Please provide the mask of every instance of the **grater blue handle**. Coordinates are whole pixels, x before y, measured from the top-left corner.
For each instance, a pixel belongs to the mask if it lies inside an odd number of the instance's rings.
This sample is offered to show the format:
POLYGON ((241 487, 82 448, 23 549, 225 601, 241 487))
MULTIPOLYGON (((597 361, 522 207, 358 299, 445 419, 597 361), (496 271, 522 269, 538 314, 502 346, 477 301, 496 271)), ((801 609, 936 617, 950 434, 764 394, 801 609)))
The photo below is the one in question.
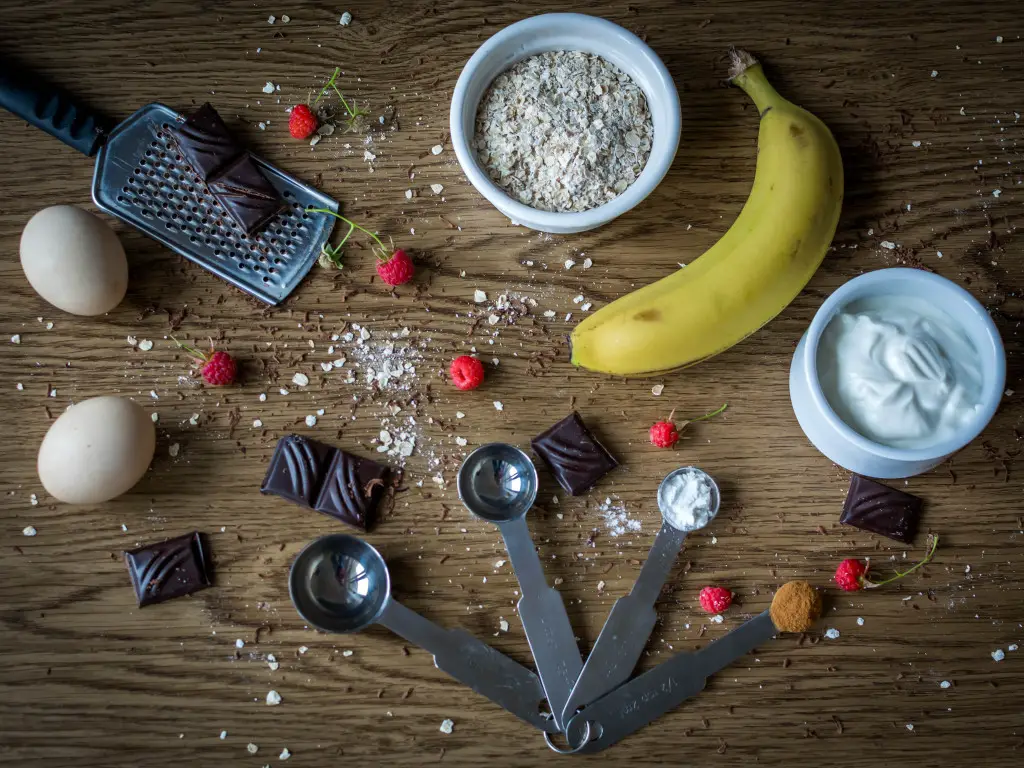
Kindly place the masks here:
POLYGON ((0 106, 86 155, 93 156, 104 142, 108 128, 107 122, 100 116, 79 102, 69 93, 44 81, 26 68, 8 59, 1 59, 0 64, 0 106))

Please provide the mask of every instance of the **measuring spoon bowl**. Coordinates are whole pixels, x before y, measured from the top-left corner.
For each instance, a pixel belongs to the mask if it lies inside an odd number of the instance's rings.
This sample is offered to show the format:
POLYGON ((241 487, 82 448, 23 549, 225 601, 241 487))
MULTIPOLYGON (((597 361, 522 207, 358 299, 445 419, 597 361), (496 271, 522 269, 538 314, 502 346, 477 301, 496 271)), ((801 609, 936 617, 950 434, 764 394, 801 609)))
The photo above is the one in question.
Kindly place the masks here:
POLYGON ((680 531, 690 532, 704 528, 717 516, 720 506, 720 491, 716 482, 709 474, 694 466, 686 466, 675 470, 665 477, 659 486, 657 497, 658 506, 665 523, 680 531), (674 485, 678 478, 691 473, 704 481, 710 486, 711 497, 708 513, 693 521, 682 521, 672 513, 674 485))
POLYGON ((390 597, 390 577, 384 559, 374 547, 359 538, 343 534, 335 534, 316 539, 304 548, 292 565, 289 580, 290 597, 300 615, 310 624, 326 632, 339 633, 357 632, 376 622, 382 615, 390 597))
POLYGON ((514 521, 525 516, 536 499, 538 487, 537 471, 530 457, 517 447, 502 443, 492 443, 481 446, 469 454, 463 462, 457 477, 458 494, 464 505, 476 517, 495 524, 514 521))

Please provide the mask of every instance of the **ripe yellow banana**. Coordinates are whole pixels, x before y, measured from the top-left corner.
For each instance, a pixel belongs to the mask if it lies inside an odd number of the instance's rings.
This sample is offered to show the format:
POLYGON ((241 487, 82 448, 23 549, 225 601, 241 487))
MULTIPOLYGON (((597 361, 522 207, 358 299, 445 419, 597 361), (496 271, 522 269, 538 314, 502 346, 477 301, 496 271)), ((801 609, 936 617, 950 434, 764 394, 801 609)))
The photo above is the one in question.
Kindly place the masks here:
POLYGON ((580 322, 571 335, 573 365, 621 376, 653 374, 694 364, 733 346, 775 317, 798 295, 821 263, 835 233, 843 198, 843 167, 838 147, 829 129, 815 116, 781 97, 767 81, 760 64, 747 52, 732 51, 731 80, 752 98, 761 116, 756 171, 752 191, 736 221, 715 245, 693 262, 669 276, 618 299, 580 322))

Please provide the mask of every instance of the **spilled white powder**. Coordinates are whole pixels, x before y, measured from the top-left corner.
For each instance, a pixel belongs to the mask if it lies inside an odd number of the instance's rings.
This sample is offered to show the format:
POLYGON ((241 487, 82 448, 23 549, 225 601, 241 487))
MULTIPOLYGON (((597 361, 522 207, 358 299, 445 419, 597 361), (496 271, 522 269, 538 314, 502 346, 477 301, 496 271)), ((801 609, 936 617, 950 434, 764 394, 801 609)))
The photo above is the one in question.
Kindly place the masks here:
POLYGON ((717 510, 713 508, 713 491, 708 475, 694 468, 686 468, 685 470, 674 472, 663 481, 658 491, 658 503, 666 522, 679 531, 693 531, 705 527, 713 518, 717 510))
POLYGON ((618 498, 607 497, 598 508, 604 520, 609 535, 615 537, 642 530, 640 520, 629 518, 624 503, 618 498))

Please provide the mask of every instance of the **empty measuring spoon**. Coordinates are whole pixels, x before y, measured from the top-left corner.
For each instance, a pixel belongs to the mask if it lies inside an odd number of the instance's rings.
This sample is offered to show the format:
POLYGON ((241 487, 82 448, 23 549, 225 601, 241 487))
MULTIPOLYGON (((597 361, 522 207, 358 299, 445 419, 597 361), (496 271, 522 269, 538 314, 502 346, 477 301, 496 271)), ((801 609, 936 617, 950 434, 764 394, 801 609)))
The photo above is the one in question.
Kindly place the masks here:
POLYGON ((649 554, 630 593, 616 601, 587 659, 562 712, 563 725, 577 712, 627 680, 643 652, 657 618, 654 607, 688 532, 702 528, 709 524, 717 514, 720 502, 719 488, 711 477, 697 467, 683 467, 672 472, 659 484, 658 505, 663 517, 663 524, 654 541, 649 554))
POLYGON ((458 473, 458 492, 463 503, 473 515, 498 526, 520 586, 521 596, 517 607, 551 711, 559 728, 562 724, 561 716, 570 692, 582 668, 582 661, 562 598, 557 590, 548 585, 524 517, 536 498, 538 482, 536 470, 530 458, 513 445, 494 443, 479 447, 465 459, 458 473))
POLYGON ((555 749, 547 733, 545 738, 554 750, 564 753, 589 753, 601 751, 634 732, 703 690, 709 677, 778 634, 768 610, 696 652, 681 652, 591 703, 566 723, 566 739, 577 746, 571 750, 555 749))
POLYGON ((391 598, 389 571, 381 555, 365 541, 345 534, 335 534, 316 539, 304 548, 292 565, 289 580, 289 590, 292 601, 301 616, 312 625, 326 632, 349 633, 378 623, 432 654, 437 667, 531 725, 544 731, 558 732, 553 718, 542 711, 544 691, 536 674, 464 631, 445 629, 391 598))

